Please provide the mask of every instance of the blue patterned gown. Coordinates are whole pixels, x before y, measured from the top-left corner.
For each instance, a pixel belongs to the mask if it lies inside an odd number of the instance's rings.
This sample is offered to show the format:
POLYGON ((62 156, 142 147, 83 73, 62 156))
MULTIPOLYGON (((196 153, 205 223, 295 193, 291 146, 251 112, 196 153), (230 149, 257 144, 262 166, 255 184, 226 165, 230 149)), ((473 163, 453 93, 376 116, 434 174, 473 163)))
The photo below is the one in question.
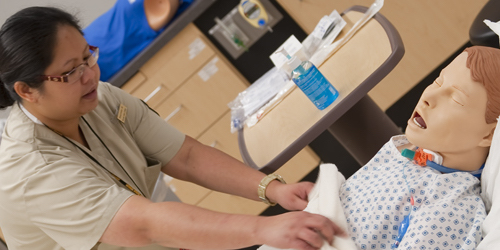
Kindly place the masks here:
POLYGON ((360 249, 390 249, 397 237, 400 224, 404 217, 411 212, 409 225, 406 233, 399 245, 398 249, 474 249, 481 239, 481 225, 486 215, 485 207, 479 195, 480 189, 479 180, 468 173, 462 172, 443 174, 434 169, 417 165, 401 155, 396 147, 409 143, 404 135, 392 137, 369 162, 346 181, 340 189, 340 198, 347 220, 350 235, 360 249), (414 207, 410 202, 410 191, 414 199, 414 207))

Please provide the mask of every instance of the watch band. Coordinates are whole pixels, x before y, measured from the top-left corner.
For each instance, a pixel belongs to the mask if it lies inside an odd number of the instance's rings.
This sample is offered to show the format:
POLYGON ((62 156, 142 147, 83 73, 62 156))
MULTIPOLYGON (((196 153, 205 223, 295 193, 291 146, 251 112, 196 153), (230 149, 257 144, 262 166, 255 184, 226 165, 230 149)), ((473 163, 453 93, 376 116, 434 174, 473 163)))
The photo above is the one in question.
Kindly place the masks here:
POLYGON ((269 174, 262 179, 258 187, 258 195, 261 201, 262 201, 266 204, 272 206, 274 206, 278 203, 274 203, 269 200, 266 196, 266 191, 267 187, 271 181, 276 180, 280 181, 281 183, 286 184, 285 180, 279 175, 277 174, 269 174))

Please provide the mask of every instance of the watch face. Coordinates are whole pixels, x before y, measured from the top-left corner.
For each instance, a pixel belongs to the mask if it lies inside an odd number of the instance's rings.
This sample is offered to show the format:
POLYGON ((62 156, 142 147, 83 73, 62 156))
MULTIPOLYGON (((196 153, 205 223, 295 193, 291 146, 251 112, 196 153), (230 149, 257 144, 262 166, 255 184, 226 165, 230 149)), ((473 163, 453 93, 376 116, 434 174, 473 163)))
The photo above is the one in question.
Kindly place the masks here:
POLYGON ((246 1, 242 5, 243 11, 246 17, 250 19, 255 19, 259 17, 261 12, 260 8, 257 4, 246 1))

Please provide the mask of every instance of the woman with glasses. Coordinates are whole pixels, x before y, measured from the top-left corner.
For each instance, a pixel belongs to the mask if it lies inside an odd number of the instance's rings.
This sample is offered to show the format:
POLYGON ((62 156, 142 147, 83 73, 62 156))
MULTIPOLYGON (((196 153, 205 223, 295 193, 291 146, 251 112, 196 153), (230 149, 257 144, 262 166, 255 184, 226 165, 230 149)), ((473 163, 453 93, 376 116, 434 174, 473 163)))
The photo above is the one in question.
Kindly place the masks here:
POLYGON ((149 200, 160 171, 179 179, 193 182, 211 189, 269 203, 278 203, 289 210, 300 210, 306 207, 307 194, 312 187, 312 183, 283 184, 279 176, 266 176, 217 150, 203 145, 168 125, 142 101, 105 82, 99 82, 98 48, 88 44, 73 16, 58 9, 43 7, 31 7, 20 11, 9 18, 0 30, 0 108, 12 106, 2 137, 0 148, 0 226, 5 236, 9 249, 96 249, 100 243, 128 247, 140 247, 152 245, 180 248, 213 249, 232 249, 264 243, 281 248, 318 249, 324 240, 331 242, 334 234, 344 234, 341 230, 325 217, 300 211, 270 217, 224 214, 176 202, 153 203, 149 200))

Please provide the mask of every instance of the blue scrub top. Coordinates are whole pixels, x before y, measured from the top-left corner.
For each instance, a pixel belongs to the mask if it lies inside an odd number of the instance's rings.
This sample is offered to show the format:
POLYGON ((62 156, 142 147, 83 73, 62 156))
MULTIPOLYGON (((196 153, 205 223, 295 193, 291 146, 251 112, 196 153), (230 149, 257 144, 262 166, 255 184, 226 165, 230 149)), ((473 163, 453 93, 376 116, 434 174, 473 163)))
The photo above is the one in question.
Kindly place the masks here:
MULTIPOLYGON (((100 51, 99 59, 98 63, 101 70, 100 81, 107 81, 118 71, 154 40, 167 26, 158 31, 153 30, 148 24, 144 9, 144 0, 117 0, 114 6, 95 20, 83 30, 85 39, 87 40, 88 44, 99 47, 100 51)), ((185 10, 194 0, 181 0, 179 7, 172 20, 185 10)))

